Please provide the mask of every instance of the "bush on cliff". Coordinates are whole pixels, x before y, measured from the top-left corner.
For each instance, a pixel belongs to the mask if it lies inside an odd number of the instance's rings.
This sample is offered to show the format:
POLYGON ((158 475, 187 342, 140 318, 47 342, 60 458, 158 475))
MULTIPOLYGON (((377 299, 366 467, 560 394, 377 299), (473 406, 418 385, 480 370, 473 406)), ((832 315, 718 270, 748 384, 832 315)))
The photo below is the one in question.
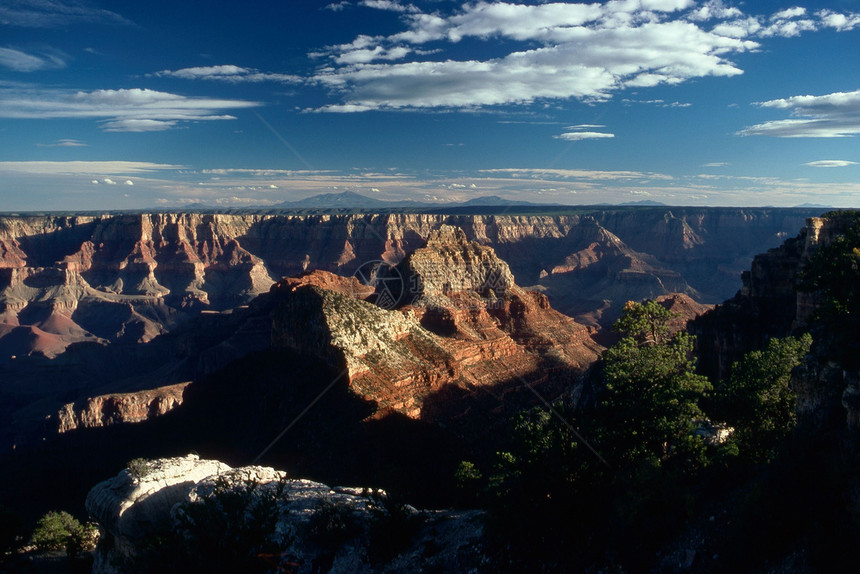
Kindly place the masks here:
POLYGON ((694 338, 682 331, 668 336, 668 321, 673 317, 669 311, 653 301, 644 303, 628 303, 614 328, 622 334, 621 340, 606 351, 603 358, 604 391, 599 395, 595 413, 594 438, 604 456, 617 466, 651 460, 661 466, 671 461, 685 465, 701 466, 705 461, 705 444, 693 433, 705 416, 700 404, 706 393, 712 389, 710 382, 703 376, 696 374, 693 354, 694 338))
POLYGON ((97 539, 97 527, 92 523, 82 524, 68 512, 62 511, 51 511, 40 518, 32 535, 32 542, 40 552, 64 550, 68 556, 75 557, 83 551, 94 550, 97 539))
POLYGON ((271 560, 279 561, 280 546, 275 528, 280 512, 280 502, 286 483, 285 479, 268 489, 256 481, 249 479, 240 484, 233 484, 226 477, 218 476, 211 494, 195 502, 183 503, 175 513, 176 524, 170 536, 162 541, 150 561, 157 571, 168 563, 174 572, 268 572, 271 560))

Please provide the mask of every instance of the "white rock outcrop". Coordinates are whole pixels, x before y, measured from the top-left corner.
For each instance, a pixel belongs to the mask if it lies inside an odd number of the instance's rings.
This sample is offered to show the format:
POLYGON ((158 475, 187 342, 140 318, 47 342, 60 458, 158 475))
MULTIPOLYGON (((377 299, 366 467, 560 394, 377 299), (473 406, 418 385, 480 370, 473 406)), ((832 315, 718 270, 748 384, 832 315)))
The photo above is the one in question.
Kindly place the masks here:
MULTIPOLYGON (((421 511, 407 505, 387 505, 387 494, 378 490, 329 486, 314 481, 288 478, 286 473, 268 467, 248 466, 234 469, 218 461, 200 459, 195 454, 183 457, 160 459, 148 462, 148 472, 135 479, 127 468, 113 478, 96 485, 86 499, 87 510, 100 526, 101 536, 93 568, 94 574, 118 574, 132 567, 145 570, 147 565, 142 562, 154 558, 144 550, 148 541, 180 531, 194 505, 208 502, 224 493, 249 492, 259 501, 266 497, 275 500, 277 519, 267 538, 277 544, 280 552, 266 557, 289 562, 289 571, 303 574, 313 572, 349 573, 362 572, 478 571, 486 559, 482 553, 483 515, 482 511, 421 511), (403 541, 391 552, 389 536, 403 541), (375 545, 386 545, 386 551, 380 554, 375 545), (387 537, 380 541, 380 524, 387 537), (394 506, 398 517, 391 518, 394 506)), ((254 513, 239 509, 241 517, 249 517, 254 513)), ((224 540, 225 549, 236 541, 224 540)))

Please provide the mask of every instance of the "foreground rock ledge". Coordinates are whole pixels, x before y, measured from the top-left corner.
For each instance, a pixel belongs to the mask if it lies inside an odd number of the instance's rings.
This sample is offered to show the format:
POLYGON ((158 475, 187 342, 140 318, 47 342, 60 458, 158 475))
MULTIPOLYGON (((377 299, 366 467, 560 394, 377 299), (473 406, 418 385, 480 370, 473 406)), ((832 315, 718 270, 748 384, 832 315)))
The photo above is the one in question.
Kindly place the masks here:
POLYGON ((181 504, 199 502, 211 497, 217 481, 226 482, 231 489, 242 488, 249 480, 259 483, 255 496, 274 491, 281 480, 286 485, 278 502, 279 517, 275 527, 274 538, 281 542, 282 556, 289 558, 294 572, 307 573, 314 571, 333 572, 479 571, 486 560, 482 551, 483 513, 479 511, 417 510, 409 506, 403 507, 417 526, 408 544, 387 560, 371 562, 370 533, 372 525, 379 517, 372 509, 379 506, 379 498, 374 499, 367 489, 334 487, 304 479, 288 479, 286 473, 268 467, 250 466, 234 469, 216 460, 201 460, 196 454, 182 457, 151 460, 146 475, 136 478, 126 469, 95 486, 86 498, 86 509, 100 525, 101 535, 93 569, 96 574, 113 574, 127 571, 127 565, 138 564, 146 540, 169 532, 181 504), (334 549, 314 540, 308 525, 323 508, 331 509, 333 504, 352 517, 352 533, 334 549))

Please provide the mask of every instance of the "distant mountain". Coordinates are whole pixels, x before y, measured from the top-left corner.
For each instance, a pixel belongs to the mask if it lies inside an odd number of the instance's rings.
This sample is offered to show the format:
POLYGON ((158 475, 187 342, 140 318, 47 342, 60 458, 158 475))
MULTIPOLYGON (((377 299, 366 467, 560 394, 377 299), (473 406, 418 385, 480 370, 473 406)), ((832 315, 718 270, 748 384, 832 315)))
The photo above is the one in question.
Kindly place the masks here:
POLYGON ((804 203, 795 206, 793 207, 800 208, 812 208, 829 209, 833 209, 833 206, 820 204, 810 203, 804 203))
POLYGON ((626 206, 666 206, 667 204, 660 202, 652 200, 641 200, 639 201, 635 201, 622 203, 619 205, 626 206))
POLYGON ((499 197, 499 196, 492 195, 490 196, 483 196, 474 198, 467 201, 453 204, 451 206, 465 207, 482 206, 526 206, 549 205, 560 205, 556 203, 552 204, 538 204, 533 202, 518 200, 511 200, 499 197))
POLYGON ((400 207, 427 207, 433 204, 411 200, 401 201, 384 201, 349 191, 337 193, 327 193, 317 195, 297 201, 288 201, 277 204, 272 207, 286 209, 323 209, 327 208, 344 209, 380 209, 400 207))
POLYGON ((495 195, 476 197, 464 202, 425 202, 413 200, 387 201, 377 199, 349 191, 337 193, 331 193, 321 194, 300 200, 283 202, 272 206, 278 209, 385 209, 411 207, 422 208, 429 207, 433 208, 488 207, 522 206, 561 205, 556 203, 550 204, 540 204, 527 201, 506 199, 495 195))

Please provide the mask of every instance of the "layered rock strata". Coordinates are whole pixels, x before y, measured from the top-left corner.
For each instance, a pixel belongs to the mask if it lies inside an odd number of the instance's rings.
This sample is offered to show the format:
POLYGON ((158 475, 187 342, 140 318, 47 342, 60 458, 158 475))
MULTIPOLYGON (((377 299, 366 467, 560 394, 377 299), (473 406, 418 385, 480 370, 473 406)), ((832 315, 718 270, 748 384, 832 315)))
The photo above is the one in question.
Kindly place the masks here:
POLYGON ((478 388, 514 388, 544 382, 554 376, 569 378, 581 373, 598 358, 602 348, 591 339, 593 331, 552 309, 543 295, 518 288, 507 265, 489 248, 467 240, 462 230, 444 226, 431 233, 425 246, 414 251, 380 281, 381 288, 390 289, 392 273, 400 278, 400 292, 393 298, 400 303, 389 310, 362 299, 352 278, 337 280, 323 272, 314 272, 311 278, 286 279, 273 287, 273 294, 283 294, 274 316, 273 345, 284 346, 325 359, 330 364, 343 370, 351 388, 361 396, 376 401, 382 412, 393 410, 414 418, 433 419, 441 415, 426 408, 431 397, 453 386, 465 391, 478 388), (333 290, 318 286, 338 284, 333 290))
POLYGON ((184 391, 190 382, 184 382, 173 385, 135 392, 103 395, 64 405, 57 413, 55 419, 58 432, 62 433, 79 428, 92 428, 124 423, 136 423, 146 421, 164 415, 182 404, 184 391))
POLYGON ((737 276, 754 254, 796 232, 810 211, 767 209, 648 208, 631 210, 593 209, 559 215, 446 215, 442 214, 246 215, 183 213, 88 216, 0 216, 0 324, 0 360, 35 352, 54 357, 70 344, 83 341, 136 343, 148 341, 203 309, 225 310, 245 303, 266 290, 278 278, 317 268, 348 275, 369 261, 397 264, 407 253, 421 246, 431 231, 446 223, 460 227, 469 239, 492 248, 507 261, 519 285, 542 286, 560 310, 594 318, 605 305, 678 291, 711 303, 727 298, 736 288, 737 276))

